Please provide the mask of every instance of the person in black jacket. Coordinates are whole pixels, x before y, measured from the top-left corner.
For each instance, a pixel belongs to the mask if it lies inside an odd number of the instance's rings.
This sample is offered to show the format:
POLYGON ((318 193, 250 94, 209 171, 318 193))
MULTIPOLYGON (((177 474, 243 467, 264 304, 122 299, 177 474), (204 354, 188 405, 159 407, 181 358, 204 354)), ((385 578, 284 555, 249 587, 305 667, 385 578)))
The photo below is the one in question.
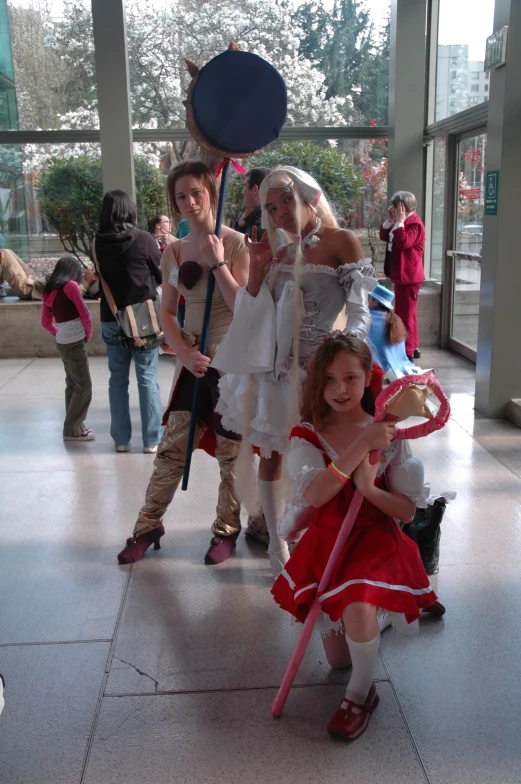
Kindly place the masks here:
POLYGON ((247 234, 251 237, 253 227, 257 228, 257 237, 261 239, 263 231, 261 224, 261 208, 259 196, 259 188, 264 178, 271 170, 266 167, 256 167, 249 170, 246 175, 242 192, 245 210, 233 227, 237 231, 247 234))
MULTIPOLYGON (((118 309, 157 297, 157 285, 161 283, 161 273, 159 267, 161 255, 158 245, 150 234, 136 227, 136 206, 127 193, 121 190, 112 190, 105 193, 100 214, 99 230, 96 234, 95 245, 99 270, 113 296, 118 309)), ((110 374, 109 385, 109 397, 111 417, 111 434, 118 452, 129 452, 132 431, 129 402, 129 376, 132 359, 134 360, 138 388, 144 453, 155 453, 161 436, 162 409, 157 375, 159 348, 138 352, 131 352, 123 346, 119 339, 119 327, 101 289, 101 319, 102 333, 106 346, 110 374)))

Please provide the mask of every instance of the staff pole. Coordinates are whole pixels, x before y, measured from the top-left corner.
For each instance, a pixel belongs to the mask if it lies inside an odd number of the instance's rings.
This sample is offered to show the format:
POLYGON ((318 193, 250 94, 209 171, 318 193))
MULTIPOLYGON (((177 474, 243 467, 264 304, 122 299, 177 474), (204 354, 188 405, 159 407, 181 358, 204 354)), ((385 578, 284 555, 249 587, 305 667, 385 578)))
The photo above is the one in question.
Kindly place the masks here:
MULTIPOLYGON (((199 408, 203 378, 197 378, 195 384, 187 446, 185 457, 184 470, 182 482, 182 490, 187 490, 191 464, 195 432, 199 408)), ((215 281, 214 273, 209 271, 207 290, 199 348, 200 353, 204 355, 207 349, 208 335, 215 281)), ((226 160, 222 169, 221 183, 218 202, 216 221, 215 236, 220 237, 225 194, 230 160, 226 160)))

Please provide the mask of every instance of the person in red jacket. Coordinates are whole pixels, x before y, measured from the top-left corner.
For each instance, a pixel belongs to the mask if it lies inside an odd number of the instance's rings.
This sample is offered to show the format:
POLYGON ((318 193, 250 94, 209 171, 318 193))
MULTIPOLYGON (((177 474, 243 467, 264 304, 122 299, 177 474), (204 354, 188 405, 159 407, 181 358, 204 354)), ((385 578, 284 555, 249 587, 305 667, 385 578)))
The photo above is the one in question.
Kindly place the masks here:
POLYGON ((398 191, 391 199, 388 218, 380 227, 380 239, 387 243, 384 270, 394 285, 395 295, 395 312, 403 321, 408 334, 406 342, 406 353, 410 360, 420 358, 417 318, 417 305, 418 295, 425 277, 423 267, 423 256, 425 244, 425 226, 416 212, 416 198, 412 193, 405 191, 398 191))

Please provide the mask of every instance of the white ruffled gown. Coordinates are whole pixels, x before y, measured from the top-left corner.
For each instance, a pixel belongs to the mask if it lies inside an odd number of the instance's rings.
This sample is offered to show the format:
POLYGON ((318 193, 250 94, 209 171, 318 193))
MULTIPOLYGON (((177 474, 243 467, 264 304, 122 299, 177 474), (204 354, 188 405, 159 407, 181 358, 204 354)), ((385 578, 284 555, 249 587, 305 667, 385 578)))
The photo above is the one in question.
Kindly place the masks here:
POLYGON ((252 297, 244 287, 237 292, 233 321, 211 364, 224 374, 219 383, 220 398, 216 410, 221 415, 224 428, 243 436, 267 458, 274 451, 283 454, 288 451, 292 399, 293 329, 295 308, 299 308, 301 315, 298 362, 301 379, 316 348, 335 326, 338 318, 344 314, 344 331, 365 340, 369 331, 371 321, 366 296, 377 283, 371 259, 334 267, 302 263, 299 290, 295 288, 293 264, 276 263, 270 272, 276 276, 272 294, 267 280, 263 284, 257 297, 252 297), (248 433, 245 433, 245 404, 250 410, 248 433))

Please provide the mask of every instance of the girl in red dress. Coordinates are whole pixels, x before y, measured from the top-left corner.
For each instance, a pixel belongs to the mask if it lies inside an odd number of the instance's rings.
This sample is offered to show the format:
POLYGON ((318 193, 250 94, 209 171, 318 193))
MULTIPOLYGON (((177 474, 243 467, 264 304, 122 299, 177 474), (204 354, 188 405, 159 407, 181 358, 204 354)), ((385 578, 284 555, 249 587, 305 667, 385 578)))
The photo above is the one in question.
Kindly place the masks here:
POLYGON ((303 623, 315 598, 319 583, 354 492, 357 487, 365 498, 352 532, 335 568, 329 588, 319 596, 323 612, 329 619, 329 632, 322 637, 330 666, 341 667, 352 663, 352 673, 343 702, 328 724, 328 731, 352 740, 363 732, 378 701, 373 675, 380 637, 377 615, 378 608, 400 615, 409 625, 419 618, 421 610, 431 606, 437 598, 429 583, 416 546, 400 529, 394 518, 411 522, 423 484, 423 465, 412 455, 407 441, 394 440, 396 426, 389 422, 374 422, 374 397, 371 387, 373 368, 371 352, 365 343, 357 338, 340 335, 325 340, 317 351, 304 384, 301 409, 302 425, 293 429, 287 467, 294 484, 294 496, 280 527, 288 528, 288 517, 305 516, 312 521, 272 589, 275 601, 303 623), (382 449, 380 462, 371 466, 369 452, 382 449))

